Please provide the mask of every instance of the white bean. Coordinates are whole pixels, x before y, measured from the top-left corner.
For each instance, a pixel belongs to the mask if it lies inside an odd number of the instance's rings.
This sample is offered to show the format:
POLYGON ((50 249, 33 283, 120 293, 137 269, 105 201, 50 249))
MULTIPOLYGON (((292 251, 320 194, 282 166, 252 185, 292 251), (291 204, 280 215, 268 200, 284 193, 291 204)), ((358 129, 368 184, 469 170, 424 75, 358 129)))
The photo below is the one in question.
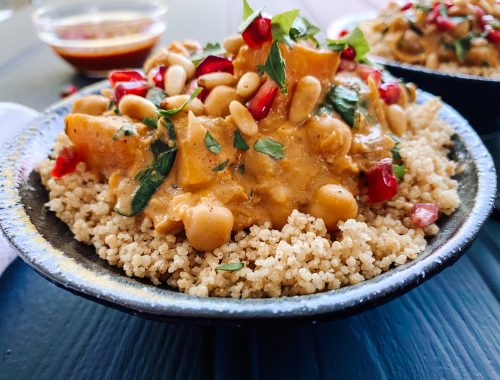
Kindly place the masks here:
POLYGON ((203 87, 209 90, 221 85, 230 86, 235 85, 236 79, 232 74, 224 72, 213 72, 215 73, 210 73, 200 76, 198 80, 199 87, 203 87))
POLYGON ((73 104, 72 109, 72 113, 80 113, 97 116, 102 114, 108 110, 110 99, 105 97, 105 96, 93 94, 94 95, 89 95, 82 98, 77 99, 73 104))
MULTIPOLYGON (((185 94, 181 95, 177 95, 168 97, 164 99, 161 103, 161 108, 169 110, 171 109, 175 109, 180 107, 189 99, 189 95, 185 94)), ((192 111, 196 115, 200 115, 204 113, 205 108, 203 104, 199 98, 194 98, 185 106, 184 111, 192 111)))
POLYGON ((168 67, 168 63, 169 59, 168 58, 170 54, 168 50, 164 48, 157 52, 150 58, 145 62, 144 66, 144 70, 146 73, 158 66, 164 65, 168 67))
POLYGON ((237 101, 232 101, 229 106, 230 113, 239 130, 244 134, 248 136, 252 136, 256 135, 258 131, 258 127, 252 115, 244 105, 237 101))
POLYGON ((238 95, 244 98, 248 98, 252 96, 257 90, 260 86, 260 77, 257 73, 253 72, 246 72, 240 79, 237 86, 237 91, 236 89, 238 95))
POLYGON ((243 37, 239 34, 231 36, 230 36, 225 39, 224 38, 223 45, 224 49, 229 53, 235 55, 239 52, 240 48, 245 44, 243 37))
POLYGON ((186 83, 187 76, 186 72, 182 66, 178 65, 173 65, 168 68, 165 75, 164 84, 165 90, 168 96, 178 95, 181 94, 183 90, 186 83))
POLYGON ((318 100, 321 92, 321 82, 315 77, 311 76, 307 76, 300 79, 297 84, 292 100, 289 113, 289 120, 294 123, 299 123, 306 119, 311 111, 312 111, 318 100))
POLYGON ((121 115, 125 115, 130 117, 141 121, 147 117, 155 117, 157 114, 157 109, 155 105, 150 101, 142 97, 133 94, 129 94, 122 97, 119 104, 118 108, 121 115))
POLYGON ((194 76, 195 72, 195 67, 193 63, 189 59, 182 55, 177 53, 170 53, 168 56, 168 62, 172 65, 178 65, 183 67, 186 72, 188 80, 194 76))
POLYGON ((209 94, 205 100, 205 109, 209 117, 223 117, 229 115, 229 104, 234 100, 238 100, 238 97, 234 88, 226 86, 218 86, 213 89, 209 94))
POLYGON ((392 104, 386 108, 386 114, 390 128, 395 135, 400 136, 406 131, 407 125, 407 119, 406 114, 402 108, 402 107, 396 104, 392 104))

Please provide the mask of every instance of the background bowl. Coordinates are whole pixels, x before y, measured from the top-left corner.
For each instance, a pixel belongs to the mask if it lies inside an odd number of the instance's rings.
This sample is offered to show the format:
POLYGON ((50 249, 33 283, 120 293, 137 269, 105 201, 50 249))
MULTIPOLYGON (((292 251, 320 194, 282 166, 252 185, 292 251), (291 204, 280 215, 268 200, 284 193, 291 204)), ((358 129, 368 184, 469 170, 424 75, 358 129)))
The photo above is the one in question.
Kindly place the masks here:
MULTIPOLYGON (((310 321, 339 318, 356 313, 390 300, 418 285, 457 260, 472 242, 491 210, 495 191, 495 172, 491 158, 478 136, 463 118, 446 104, 440 112, 440 116, 453 126, 457 134, 451 156, 464 164, 464 171, 458 176, 461 205, 454 214, 439 221, 441 232, 430 240, 427 249, 414 260, 359 284, 318 294, 270 299, 232 299, 195 297, 164 287, 157 287, 146 281, 126 277, 120 269, 111 266, 97 256, 93 247, 77 242, 67 226, 43 206, 48 199, 36 169, 38 163, 46 158, 54 143, 55 138, 63 129, 63 118, 69 112, 75 95, 56 104, 21 131, 17 138, 5 146, 0 159, 0 224, 4 233, 26 262, 39 273, 59 286, 84 297, 146 317, 192 322, 209 321, 238 323, 289 319, 306 319, 310 321)), ((77 96, 95 93, 109 85, 106 81, 81 91, 77 96)), ((422 102, 432 97, 419 90, 418 101, 422 102)))

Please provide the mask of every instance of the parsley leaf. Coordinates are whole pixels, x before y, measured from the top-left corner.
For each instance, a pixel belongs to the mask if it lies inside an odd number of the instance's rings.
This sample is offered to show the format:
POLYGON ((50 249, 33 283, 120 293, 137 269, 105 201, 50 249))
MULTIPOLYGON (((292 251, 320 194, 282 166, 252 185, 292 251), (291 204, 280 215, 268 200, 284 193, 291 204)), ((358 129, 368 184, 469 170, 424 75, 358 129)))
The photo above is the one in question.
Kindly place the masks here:
POLYGON ((459 39, 454 42, 454 46, 457 57, 459 61, 463 63, 465 58, 465 55, 470 48, 471 46, 471 42, 474 37, 473 33, 469 33, 464 37, 460 39, 459 39))
POLYGON ((270 138, 264 138, 256 141, 253 147, 255 151, 268 155, 275 159, 279 160, 285 157, 284 148, 282 144, 277 142, 270 138))
POLYGON ((290 31, 293 24, 299 14, 299 9, 295 9, 290 11, 278 14, 272 17, 271 22, 273 40, 278 41, 283 41, 288 42, 290 31))
POLYGON ((395 165, 393 164, 392 166, 393 172, 395 175, 397 179, 398 183, 400 183, 403 181, 405 173, 405 167, 401 165, 395 165))
POLYGON ((204 140, 205 145, 209 151, 216 154, 220 153, 222 147, 221 146, 217 141, 210 133, 211 132, 207 131, 204 140))
POLYGON ((161 101, 165 98, 165 96, 164 91, 157 87, 153 87, 148 90, 146 97, 146 99, 150 101, 159 109, 161 101))
POLYGON ((216 271, 220 271, 235 272, 240 270, 244 267, 244 263, 240 262, 236 262, 234 263, 230 263, 222 264, 216 267, 215 269, 216 271))
POLYGON ((289 33, 291 38, 295 41, 302 39, 309 39, 315 43, 317 47, 319 44, 315 37, 316 34, 320 32, 320 29, 309 22, 306 18, 299 15, 293 23, 289 33))
POLYGON ((243 33, 254 20, 260 16, 263 9, 263 7, 259 8, 258 10, 254 11, 252 9, 248 4, 246 0, 243 0, 243 21, 241 25, 239 26, 238 31, 239 33, 243 33), (252 13, 249 12, 252 11, 252 13))
POLYGON ((237 149, 244 150, 248 150, 249 148, 248 144, 247 144, 239 130, 235 130, 234 133, 233 147, 234 147, 237 149))
POLYGON ((355 90, 340 85, 332 88, 326 96, 325 99, 326 103, 332 106, 352 128, 354 124, 356 110, 359 102, 359 96, 355 90))
POLYGON ((121 126, 113 136, 113 140, 115 141, 120 139, 121 137, 126 136, 130 136, 135 135, 135 127, 133 124, 129 123, 125 123, 122 127, 121 126))
POLYGON ((218 165, 213 168, 212 171, 217 172, 221 171, 225 169, 229 161, 230 160, 225 160, 225 161, 218 165))
POLYGON ((158 111, 160 115, 169 117, 174 115, 182 111, 186 106, 188 104, 202 92, 204 88, 202 87, 198 87, 190 96, 186 101, 186 102, 179 107, 175 109, 168 110, 164 110, 162 109, 158 111))
POLYGON ((197 65, 205 58, 210 55, 220 55, 225 54, 225 50, 223 49, 219 43, 207 43, 207 44, 203 49, 203 50, 191 56, 190 59, 195 65, 197 65))
POLYGON ((244 20, 251 16, 254 12, 254 11, 251 7, 246 0, 243 0, 243 20, 244 20))
POLYGON ((158 116, 154 116, 156 117, 145 117, 143 120, 143 124, 144 124, 150 128, 155 129, 157 128, 158 118, 158 116))
POLYGON ((277 41, 275 41, 271 48, 265 64, 261 64, 257 65, 259 74, 266 73, 279 87, 281 91, 286 94, 288 90, 288 86, 286 80, 285 62, 284 61, 277 41))
POLYGON ((400 142, 398 141, 396 141, 395 144, 391 150, 392 157, 394 161, 401 160, 400 149, 400 142))
POLYGON ((336 40, 327 40, 327 47, 334 51, 339 51, 343 50, 347 46, 351 46, 355 49, 356 53, 355 61, 360 62, 366 62, 366 56, 369 51, 369 45, 363 33, 359 27, 354 28, 345 38, 336 40))

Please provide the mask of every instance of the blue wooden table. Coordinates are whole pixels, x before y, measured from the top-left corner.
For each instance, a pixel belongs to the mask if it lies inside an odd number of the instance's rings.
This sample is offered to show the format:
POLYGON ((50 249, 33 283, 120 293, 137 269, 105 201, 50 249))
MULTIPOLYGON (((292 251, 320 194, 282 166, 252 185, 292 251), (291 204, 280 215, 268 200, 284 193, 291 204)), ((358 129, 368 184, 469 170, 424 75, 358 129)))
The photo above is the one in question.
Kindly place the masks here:
MULTIPOLYGON (((18 258, 0 278, 0 379, 117 379, 226 378, 279 379, 283 378, 400 379, 500 379, 500 262, 500 220, 491 217, 470 250, 454 265, 411 292, 387 304, 347 319, 316 325, 290 325, 247 328, 173 325, 142 319, 78 297, 58 288, 40 277, 18 258)), ((29 21, 30 8, 25 8, 0 25, 0 101, 16 101, 41 110, 57 99, 59 86, 71 82, 87 85, 88 79, 77 76, 33 36, 29 21)), ((170 22, 166 40, 191 36, 203 40, 217 40, 237 27, 239 2, 218 0, 208 2, 171 0, 170 22), (231 20, 217 23, 208 31, 199 27, 206 19, 231 20)), ((380 0, 351 0, 347 3, 339 1, 309 0, 272 2, 271 12, 299 6, 319 25, 324 27, 335 15, 374 8, 380 0)))

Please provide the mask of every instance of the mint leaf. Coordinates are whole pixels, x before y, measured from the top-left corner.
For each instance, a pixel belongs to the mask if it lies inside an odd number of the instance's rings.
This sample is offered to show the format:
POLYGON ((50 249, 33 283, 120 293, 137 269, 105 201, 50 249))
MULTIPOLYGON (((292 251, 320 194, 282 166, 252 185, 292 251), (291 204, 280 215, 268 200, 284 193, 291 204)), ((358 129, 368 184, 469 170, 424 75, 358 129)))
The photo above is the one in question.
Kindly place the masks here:
POLYGON ((179 107, 175 109, 168 110, 164 110, 162 109, 158 111, 160 115, 169 117, 174 115, 182 111, 186 106, 188 104, 202 92, 204 88, 202 87, 198 87, 190 96, 186 101, 186 102, 179 107))
POLYGON ((222 147, 221 146, 217 141, 210 133, 211 132, 207 131, 204 139, 205 145, 209 151, 216 154, 220 153, 222 147))
POLYGON ((207 44, 203 49, 201 52, 196 53, 190 57, 190 60, 196 65, 197 65, 204 59, 208 56, 211 55, 221 55, 225 54, 225 50, 223 49, 219 43, 207 43, 207 44))
POLYGON ((215 269, 216 271, 220 271, 235 272, 240 270, 244 267, 244 263, 240 262, 236 262, 234 263, 230 263, 222 264, 216 267, 215 269))
POLYGON ((279 87, 281 91, 286 94, 288 90, 287 86, 286 77, 285 64, 277 41, 275 41, 271 47, 270 51, 265 64, 261 64, 257 65, 259 74, 266 73, 279 87))
POLYGON ((135 135, 135 127, 133 124, 129 123, 125 123, 122 127, 121 126, 113 136, 113 140, 115 141, 119 139, 124 136, 130 136, 135 135))
POLYGON ((150 101, 159 109, 161 101, 166 97, 163 91, 163 90, 157 87, 153 87, 148 90, 146 97, 146 99, 150 101))
POLYGON ((366 56, 369 51, 369 45, 363 33, 359 27, 354 28, 345 38, 336 40, 327 40, 327 47, 332 50, 336 51, 343 50, 347 45, 351 46, 355 49, 356 53, 355 61, 362 62, 366 61, 366 56))
POLYGON ((392 165, 393 172, 395 175, 397 179, 398 183, 400 183, 403 181, 405 173, 405 167, 401 165, 392 165))
MULTIPOLYGON (((240 26, 239 25, 238 31, 239 33, 243 33, 254 20, 260 16, 263 9, 263 7, 262 7, 257 10, 252 12, 251 14, 246 17, 244 17, 244 20, 240 26)), ((248 10, 252 10, 249 7, 245 12, 245 3, 248 5, 245 0, 244 1, 244 15, 248 10)))
POLYGON ((157 128, 158 118, 158 116, 154 116, 156 117, 147 117, 143 119, 143 124, 144 124, 150 128, 155 129, 157 128))
POLYGON ((254 11, 251 7, 246 0, 243 0, 243 20, 244 20, 251 16, 254 12, 254 11))
POLYGON ((455 41, 454 44, 455 52, 459 61, 459 62, 463 63, 465 58, 465 55, 470 48, 471 46, 471 42, 474 37, 473 33, 469 33, 464 37, 455 41))
POLYGON ((289 33, 291 39, 297 41, 300 39, 309 39, 315 43, 317 47, 319 44, 315 37, 316 34, 320 32, 320 29, 312 24, 304 17, 299 15, 293 23, 289 33))
POLYGON ((293 24, 300 12, 298 9, 295 9, 290 11, 286 12, 273 16, 271 20, 272 33, 274 41, 284 41, 286 42, 289 36, 291 28, 293 24))
POLYGON ((285 157, 284 150, 284 146, 270 138, 264 138, 256 141, 253 147, 255 151, 268 155, 275 159, 279 160, 285 157))
POLYGON ((325 99, 326 103, 331 105, 342 117, 351 127, 354 125, 355 115, 357 107, 359 100, 359 96, 355 90, 340 85, 332 88, 326 96, 325 99))
POLYGON ((216 166, 212 169, 215 172, 217 172, 221 171, 225 169, 229 161, 230 160, 226 160, 220 164, 216 166))
POLYGON ((392 157, 394 161, 401 160, 400 149, 400 142, 398 141, 396 141, 395 144, 391 150, 392 157))
POLYGON ((235 130, 234 133, 233 147, 234 147, 237 149, 244 150, 248 150, 249 148, 248 144, 246 142, 241 134, 242 133, 238 130, 235 130))

